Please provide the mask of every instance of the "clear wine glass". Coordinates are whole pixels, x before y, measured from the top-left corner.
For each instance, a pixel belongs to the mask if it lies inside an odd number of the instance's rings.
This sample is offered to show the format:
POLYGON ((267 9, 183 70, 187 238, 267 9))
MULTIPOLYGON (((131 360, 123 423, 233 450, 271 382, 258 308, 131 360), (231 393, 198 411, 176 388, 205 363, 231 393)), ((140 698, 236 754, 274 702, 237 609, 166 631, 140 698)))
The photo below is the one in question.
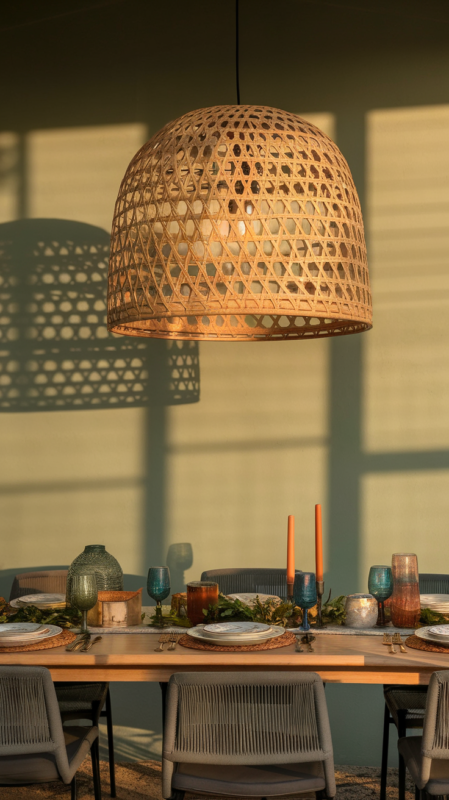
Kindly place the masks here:
POLYGON ((87 612, 96 605, 98 597, 97 583, 95 574, 87 574, 85 575, 73 575, 71 581, 71 604, 82 611, 82 622, 80 632, 83 634, 88 634, 87 617, 87 612))

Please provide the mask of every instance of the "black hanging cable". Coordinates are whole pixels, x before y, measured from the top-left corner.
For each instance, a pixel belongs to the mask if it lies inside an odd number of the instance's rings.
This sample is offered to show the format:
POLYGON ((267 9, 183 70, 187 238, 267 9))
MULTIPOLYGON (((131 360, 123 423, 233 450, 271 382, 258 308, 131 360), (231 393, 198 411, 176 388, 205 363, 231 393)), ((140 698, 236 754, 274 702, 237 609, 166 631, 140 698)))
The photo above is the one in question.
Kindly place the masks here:
POLYGON ((236 0, 235 5, 235 50, 236 72, 236 82, 237 104, 240 105, 240 94, 239 71, 239 0, 236 0))

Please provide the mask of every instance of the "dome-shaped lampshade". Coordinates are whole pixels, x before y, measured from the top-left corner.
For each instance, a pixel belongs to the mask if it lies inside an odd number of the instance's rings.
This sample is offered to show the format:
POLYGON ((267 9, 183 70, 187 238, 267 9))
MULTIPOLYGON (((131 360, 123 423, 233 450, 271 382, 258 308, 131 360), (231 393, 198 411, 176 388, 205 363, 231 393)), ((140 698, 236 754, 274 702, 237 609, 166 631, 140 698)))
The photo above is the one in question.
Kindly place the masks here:
POLYGON ((359 200, 347 162, 331 139, 315 126, 296 115, 268 107, 244 106, 221 106, 193 111, 168 124, 142 147, 130 164, 120 187, 113 220, 108 293, 108 328, 114 332, 137 336, 207 340, 269 340, 329 336, 360 332, 371 327, 372 311, 364 232, 359 200))

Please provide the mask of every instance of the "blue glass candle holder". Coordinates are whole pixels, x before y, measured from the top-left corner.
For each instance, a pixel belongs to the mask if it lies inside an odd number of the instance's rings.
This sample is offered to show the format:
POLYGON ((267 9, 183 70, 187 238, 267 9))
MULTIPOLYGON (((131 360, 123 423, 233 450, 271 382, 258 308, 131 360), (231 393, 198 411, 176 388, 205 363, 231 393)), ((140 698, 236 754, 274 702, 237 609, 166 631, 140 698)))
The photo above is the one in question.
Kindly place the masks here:
POLYGON ((169 569, 166 565, 162 567, 152 567, 149 569, 147 581, 147 590, 149 597, 156 601, 156 624, 162 624, 162 602, 170 593, 170 574, 169 569))
POLYGON ((393 589, 393 577, 391 568, 384 565, 375 565, 370 568, 368 583, 368 590, 371 595, 375 597, 378 602, 378 617, 376 625, 382 627, 386 627, 384 608, 384 602, 392 595, 393 589))
POLYGON ((297 572, 295 576, 294 589, 294 603, 301 608, 303 612, 303 620, 299 630, 306 632, 310 630, 310 625, 308 621, 308 610, 317 604, 316 580, 315 573, 309 572, 297 572))

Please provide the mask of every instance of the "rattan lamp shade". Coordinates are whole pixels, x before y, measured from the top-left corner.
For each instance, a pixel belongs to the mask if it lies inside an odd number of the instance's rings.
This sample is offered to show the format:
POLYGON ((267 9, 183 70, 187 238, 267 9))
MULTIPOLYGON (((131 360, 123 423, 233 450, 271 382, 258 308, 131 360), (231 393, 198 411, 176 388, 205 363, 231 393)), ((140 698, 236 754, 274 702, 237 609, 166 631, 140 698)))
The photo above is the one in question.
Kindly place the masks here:
POLYGON ((372 312, 366 250, 360 204, 347 162, 329 137, 299 116, 268 107, 242 106, 219 106, 191 112, 164 127, 140 149, 129 165, 119 191, 113 221, 108 290, 108 329, 127 335, 200 340, 272 340, 333 336, 359 332, 371 328, 372 312))

